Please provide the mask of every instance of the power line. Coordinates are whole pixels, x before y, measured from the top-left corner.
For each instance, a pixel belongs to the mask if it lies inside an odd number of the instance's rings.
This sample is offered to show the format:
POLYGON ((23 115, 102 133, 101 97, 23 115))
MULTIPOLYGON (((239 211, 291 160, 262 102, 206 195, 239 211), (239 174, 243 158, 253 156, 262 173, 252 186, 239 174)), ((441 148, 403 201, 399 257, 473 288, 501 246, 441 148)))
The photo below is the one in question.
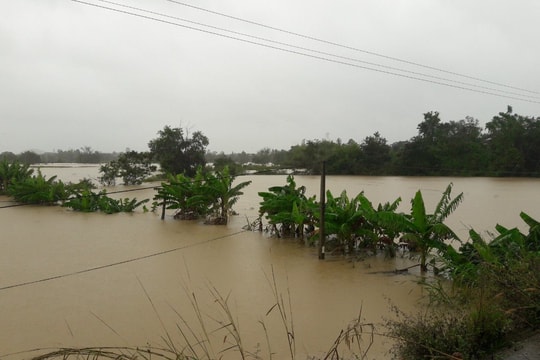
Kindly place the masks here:
POLYGON ((476 77, 431 66, 382 54, 342 44, 303 34, 253 21, 211 10, 174 0, 164 0, 166 1, 205 12, 250 24, 276 31, 299 37, 330 45, 367 54, 403 63, 420 67, 445 73, 457 76, 487 83, 512 89, 536 94, 540 94, 540 92, 517 87, 487 80, 476 77))
POLYGON ((279 45, 285 46, 326 56, 330 56, 335 58, 378 67, 394 71, 398 71, 412 75, 421 76, 437 80, 445 81, 458 84, 511 95, 540 100, 539 96, 536 96, 502 90, 494 88, 451 79, 424 73, 404 69, 366 61, 355 58, 348 57, 300 46, 274 40, 245 33, 227 29, 194 21, 187 19, 161 13, 115 2, 107 0, 98 0, 98 1, 125 8, 180 21, 183 22, 233 34, 260 40, 279 45))
POLYGON ((243 230, 233 233, 213 238, 200 242, 182 246, 167 250, 149 254, 116 262, 84 269, 72 272, 24 282, 14 284, 0 287, 0 291, 4 291, 9 289, 27 286, 59 279, 78 275, 104 269, 151 258, 163 255, 201 245, 237 235, 247 231, 243 230))
POLYGON ((504 98, 532 103, 540 104, 540 101, 537 101, 514 96, 498 94, 490 91, 474 89, 459 85, 450 84, 439 81, 426 79, 417 77, 374 68, 316 55, 306 53, 299 51, 293 50, 249 40, 236 37, 216 32, 182 24, 149 16, 135 13, 115 8, 100 5, 80 0, 70 0, 70 1, 107 10, 146 19, 180 27, 205 33, 246 43, 294 54, 329 62, 353 67, 376 72, 429 83, 472 92, 504 98))

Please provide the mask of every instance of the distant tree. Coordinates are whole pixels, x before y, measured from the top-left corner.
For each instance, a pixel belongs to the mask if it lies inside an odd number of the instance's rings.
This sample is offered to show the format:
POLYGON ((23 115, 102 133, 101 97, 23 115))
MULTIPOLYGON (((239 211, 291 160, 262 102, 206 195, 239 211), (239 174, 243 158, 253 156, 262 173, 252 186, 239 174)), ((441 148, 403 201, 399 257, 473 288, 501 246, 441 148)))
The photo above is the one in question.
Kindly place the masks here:
POLYGON ((387 140, 381 136, 379 132, 375 132, 373 136, 369 136, 364 139, 360 147, 362 154, 361 170, 360 174, 371 175, 380 175, 386 172, 391 159, 391 147, 387 144, 387 140))
POLYGON ((36 153, 32 151, 26 151, 18 155, 18 159, 21 163, 28 164, 33 164, 40 163, 41 161, 41 156, 36 153))
POLYGON ((253 162, 259 164, 267 164, 271 162, 271 149, 266 147, 257 152, 253 157, 253 162))
POLYGON ((478 124, 478 120, 468 117, 464 120, 445 122, 440 121, 439 112, 429 112, 424 114, 424 121, 418 125, 418 135, 396 148, 397 152, 395 167, 399 175, 477 175, 486 170, 487 162, 487 150, 484 143, 482 131, 478 124))
POLYGON ((244 151, 241 151, 243 152, 237 154, 233 153, 230 156, 234 161, 240 164, 243 164, 248 162, 251 161, 252 155, 248 154, 244 151))
POLYGON ((226 168, 229 168, 228 172, 229 172, 231 176, 235 176, 239 174, 242 168, 239 164, 234 161, 231 157, 227 156, 218 156, 214 161, 214 170, 217 171, 222 171, 226 168))
POLYGON ((326 163, 326 170, 328 174, 363 174, 360 161, 362 156, 362 151, 359 144, 351 139, 346 143, 340 143, 329 156, 326 163))
POLYGON ((99 152, 98 151, 94 151, 90 146, 84 146, 77 150, 78 154, 78 158, 77 162, 82 163, 99 163, 101 157, 99 152))
POLYGON ((487 133, 486 140, 491 156, 491 170, 499 175, 506 176, 526 176, 532 174, 538 174, 540 167, 540 142, 538 141, 540 134, 540 118, 525 117, 511 112, 501 113, 486 124, 487 133))
POLYGON ((188 176, 195 175, 197 168, 205 165, 205 157, 206 147, 209 143, 208 138, 198 131, 194 132, 191 137, 185 134, 183 129, 166 126, 158 132, 158 138, 151 140, 148 145, 153 158, 159 163, 163 171, 168 173, 177 174, 183 173, 188 176))
POLYGON ((141 184, 143 180, 156 171, 156 166, 152 164, 150 154, 141 152, 131 151, 120 154, 117 160, 114 160, 100 167, 100 173, 103 175, 98 178, 101 184, 108 186, 115 185, 116 181, 116 178, 121 177, 125 185, 132 185, 141 184))
POLYGON ((17 156, 14 153, 10 152, 2 152, 0 155, 0 160, 5 160, 9 162, 13 162, 17 160, 17 156))

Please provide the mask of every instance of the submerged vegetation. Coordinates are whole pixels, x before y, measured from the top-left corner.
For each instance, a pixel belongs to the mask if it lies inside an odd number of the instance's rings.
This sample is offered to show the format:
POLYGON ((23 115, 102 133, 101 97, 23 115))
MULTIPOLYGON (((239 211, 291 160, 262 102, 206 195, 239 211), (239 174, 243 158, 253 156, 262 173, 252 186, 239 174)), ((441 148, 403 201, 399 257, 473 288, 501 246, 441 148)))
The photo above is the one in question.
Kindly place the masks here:
POLYGON ((230 174, 228 167, 225 167, 222 171, 205 172, 202 167, 198 167, 194 177, 190 178, 182 174, 168 176, 168 182, 163 182, 154 197, 154 201, 153 208, 164 207, 175 210, 174 217, 179 219, 192 220, 202 217, 207 217, 207 223, 226 225, 227 224, 229 215, 233 212, 232 207, 243 193, 241 190, 250 184, 250 180, 233 185, 235 177, 230 174))
MULTIPOLYGON (((341 256, 367 256, 382 251, 388 256, 394 256, 399 249, 406 247, 411 255, 416 257, 421 270, 421 281, 430 295, 431 305, 417 314, 406 314, 393 305, 395 317, 385 321, 379 334, 395 340, 393 351, 396 357, 403 359, 431 358, 466 359, 485 359, 525 331, 540 329, 540 223, 527 213, 521 213, 520 217, 530 228, 524 234, 516 228, 495 227, 497 233, 486 239, 471 228, 467 242, 460 238, 444 223, 464 199, 462 193, 452 197, 453 186, 450 182, 432 212, 427 209, 421 191, 417 191, 410 203, 410 212, 398 212, 402 198, 374 206, 363 192, 351 197, 344 190, 337 196, 330 191, 326 192, 324 235, 329 253, 341 256)), ((176 219, 203 219, 212 224, 227 224, 232 208, 251 181, 237 182, 226 165, 220 170, 208 171, 199 166, 192 178, 183 174, 171 175, 156 190, 153 206, 174 210, 176 219)), ((47 178, 38 170, 36 175, 27 165, 5 160, 0 165, 1 190, 18 202, 27 204, 60 205, 81 212, 131 212, 150 200, 122 199, 109 198, 105 189, 97 192, 89 180, 66 184, 54 177, 47 178)), ((310 246, 318 244, 322 238, 317 225, 322 221, 316 196, 308 197, 304 186, 298 186, 293 175, 289 175, 284 185, 270 187, 267 191, 258 193, 261 199, 257 222, 248 226, 253 230, 267 231, 275 236, 296 239, 310 246)), ((207 354, 194 351, 187 355, 171 346, 164 349, 147 348, 65 349, 43 355, 37 358, 64 358, 82 356, 131 359, 157 357, 168 359, 207 358, 207 354)), ((222 330, 228 331, 229 349, 240 351, 241 340, 237 335, 227 302, 214 288, 213 296, 226 317, 220 325, 222 330)), ((338 337, 335 344, 348 345, 364 336, 373 336, 373 328, 358 318, 348 330, 338 337)), ((337 347, 330 351, 326 358, 341 358, 337 347)), ((283 315, 283 303, 278 302, 270 311, 278 311, 283 315)), ((286 337, 292 342, 295 336, 289 323, 286 337)), ((261 358, 261 354, 245 352, 244 358, 261 358)), ((207 338, 194 338, 192 344, 207 342, 207 338)), ((357 358, 364 358, 366 348, 356 352, 357 358)), ((185 328, 181 334, 185 341, 190 330, 185 328)))
POLYGON ((70 208, 76 211, 87 212, 93 212, 100 211, 109 214, 120 212, 131 212, 148 201, 146 200, 139 201, 127 198, 121 199, 115 199, 108 196, 105 189, 97 193, 93 192, 95 185, 88 179, 83 179, 76 183, 64 183, 55 176, 48 178, 38 169, 37 175, 33 175, 33 169, 29 169, 27 165, 23 165, 16 162, 10 163, 5 159, 0 164, 0 179, 3 185, 2 192, 12 197, 16 202, 24 204, 47 205, 59 205, 70 208))

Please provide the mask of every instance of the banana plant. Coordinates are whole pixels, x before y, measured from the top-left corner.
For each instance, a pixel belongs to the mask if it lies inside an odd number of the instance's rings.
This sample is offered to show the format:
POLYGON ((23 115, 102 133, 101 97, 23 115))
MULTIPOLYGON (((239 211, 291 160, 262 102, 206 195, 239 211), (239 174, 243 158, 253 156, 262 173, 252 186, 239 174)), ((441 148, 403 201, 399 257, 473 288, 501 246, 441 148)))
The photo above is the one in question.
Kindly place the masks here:
POLYGON ((0 163, 0 193, 3 193, 7 192, 9 186, 16 182, 21 182, 26 179, 31 177, 33 173, 33 169, 30 169, 28 164, 22 164, 17 161, 13 162, 9 162, 7 159, 3 159, 0 163))
POLYGON ((355 247, 355 236, 362 228, 366 221, 363 213, 360 209, 360 203, 359 198, 364 195, 362 193, 351 199, 348 196, 346 190, 342 191, 340 195, 335 197, 329 189, 326 193, 326 200, 325 229, 326 235, 335 235, 338 243, 338 247, 345 252, 352 252, 355 247))
POLYGON ((397 230, 403 234, 402 239, 409 243, 411 247, 419 253, 420 257, 420 268, 422 272, 427 272, 427 257, 433 249, 446 250, 445 240, 455 240, 460 241, 459 237, 444 223, 446 219, 459 205, 463 200, 463 193, 461 193, 454 198, 450 197, 453 185, 451 182, 444 192, 433 213, 427 213, 421 190, 417 191, 411 202, 411 210, 410 214, 403 214, 392 212, 380 213, 381 220, 387 227, 397 230))
POLYGON ((20 181, 14 181, 8 188, 8 194, 13 197, 17 201, 22 203, 41 204, 46 204, 53 205, 60 201, 62 202, 68 199, 69 193, 69 187, 60 180, 56 180, 57 176, 53 176, 47 180, 38 169, 38 175, 26 178, 20 181))
POLYGON ((305 186, 297 187, 294 176, 290 175, 287 178, 287 184, 283 186, 274 186, 269 188, 267 192, 259 192, 258 195, 263 198, 259 208, 259 219, 265 216, 269 223, 273 227, 276 232, 277 236, 288 235, 292 235, 298 226, 309 217, 310 206, 305 204, 308 200, 305 194, 306 190, 305 186), (305 220, 302 219, 300 211, 306 210, 305 216, 305 220), (296 210, 293 209, 296 203, 296 210))
POLYGON ((209 212, 212 213, 214 218, 212 222, 216 224, 227 224, 229 214, 241 195, 243 195, 242 189, 251 184, 251 181, 245 181, 234 184, 235 177, 231 175, 228 166, 225 166, 222 171, 218 171, 206 175, 204 186, 201 189, 201 195, 204 199, 208 199, 209 212))

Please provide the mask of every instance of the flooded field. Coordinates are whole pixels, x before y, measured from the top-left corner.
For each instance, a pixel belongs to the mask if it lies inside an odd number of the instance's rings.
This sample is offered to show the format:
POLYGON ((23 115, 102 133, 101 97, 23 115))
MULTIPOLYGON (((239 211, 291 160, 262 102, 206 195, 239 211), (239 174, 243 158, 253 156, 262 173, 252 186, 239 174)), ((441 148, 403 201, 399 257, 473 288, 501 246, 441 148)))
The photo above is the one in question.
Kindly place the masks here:
MULTIPOLYGON (((238 213, 227 226, 210 226, 198 222, 173 220, 171 211, 162 222, 159 213, 138 211, 130 214, 77 213, 61 207, 20 206, 0 209, 0 247, 0 356, 7 359, 28 358, 27 350, 76 346, 166 346, 163 338, 168 333, 174 341, 183 342, 177 327, 186 321, 191 328, 198 329, 193 303, 193 293, 209 329, 219 328, 216 319, 223 318, 210 291, 215 290, 228 299, 230 311, 238 321, 245 348, 251 351, 261 350, 265 359, 266 337, 260 322, 265 323, 276 358, 288 358, 287 336, 276 311, 268 312, 276 302, 269 279, 274 273, 278 289, 287 304, 289 295, 298 358, 321 354, 328 350, 340 331, 361 312, 365 322, 379 324, 390 315, 389 304, 394 303, 407 312, 422 307, 422 289, 417 283, 420 275, 414 270, 404 275, 390 274, 395 269, 414 264, 409 258, 387 260, 378 256, 355 263, 339 256, 318 260, 316 248, 305 247, 294 240, 272 238, 265 234, 243 230, 244 225, 256 218, 260 199, 257 194, 271 186, 285 184, 286 176, 252 176, 240 178, 254 181, 234 208, 238 213)), ((406 212, 415 192, 422 189, 428 210, 432 209, 449 182, 454 182, 454 193, 464 192, 465 200, 447 223, 465 239, 470 226, 484 234, 499 223, 508 227, 523 227, 518 212, 525 211, 535 218, 540 218, 540 180, 532 179, 355 177, 331 176, 326 179, 327 188, 337 195, 344 189, 352 197, 362 190, 374 204, 403 198, 402 207, 406 212)), ((65 182, 97 177, 97 167, 43 167, 42 171, 46 176, 57 175, 65 182)), ((378 335, 368 358, 382 359, 392 342, 378 335)), ((319 194, 319 178, 314 176, 296 176, 297 185, 306 185, 309 194, 319 194)), ((152 199, 154 192, 147 183, 130 189, 147 188, 119 196, 152 199)), ((214 346, 216 353, 226 346, 221 337, 214 346)), ((1 197, 0 206, 10 205, 8 197, 1 197)), ((111 191, 129 189, 119 185, 111 191)))

